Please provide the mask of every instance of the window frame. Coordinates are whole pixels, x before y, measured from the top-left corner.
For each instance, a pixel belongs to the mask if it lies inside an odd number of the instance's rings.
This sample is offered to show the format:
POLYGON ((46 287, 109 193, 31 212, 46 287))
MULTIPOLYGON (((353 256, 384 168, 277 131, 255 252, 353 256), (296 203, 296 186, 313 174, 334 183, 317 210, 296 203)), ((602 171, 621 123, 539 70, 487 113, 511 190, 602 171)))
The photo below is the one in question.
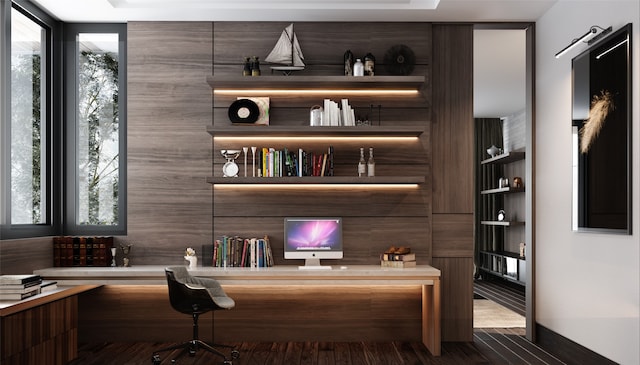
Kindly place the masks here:
POLYGON ((98 234, 107 235, 125 235, 127 231, 127 188, 126 184, 127 160, 126 126, 127 112, 127 83, 126 24, 118 23, 66 23, 63 28, 64 36, 64 56, 66 61, 64 67, 65 81, 66 87, 64 91, 65 99, 64 103, 65 137, 65 181, 64 218, 63 231, 69 235, 94 235, 98 234), (77 138, 76 134, 77 126, 77 77, 78 73, 77 64, 77 37, 79 33, 119 33, 119 65, 118 69, 119 87, 118 93, 119 123, 119 147, 118 224, 109 226, 77 224, 76 218, 78 211, 77 198, 78 190, 78 180, 76 175, 77 157, 77 138))
POLYGON ((2 148, 0 162, 0 202, 4 209, 0 213, 0 238, 10 239, 56 235, 60 234, 62 226, 61 222, 62 156, 61 119, 62 101, 62 80, 61 23, 50 16, 26 0, 0 0, 0 17, 4 26, 0 29, 0 108, 2 122, 0 123, 2 148), (46 78, 41 81, 47 83, 44 88, 46 101, 42 114, 45 127, 44 144, 47 148, 42 181, 46 182, 46 198, 43 224, 11 224, 11 168, 10 164, 11 146, 11 15, 12 9, 19 11, 46 29, 46 38, 44 46, 46 57, 44 64, 46 78))

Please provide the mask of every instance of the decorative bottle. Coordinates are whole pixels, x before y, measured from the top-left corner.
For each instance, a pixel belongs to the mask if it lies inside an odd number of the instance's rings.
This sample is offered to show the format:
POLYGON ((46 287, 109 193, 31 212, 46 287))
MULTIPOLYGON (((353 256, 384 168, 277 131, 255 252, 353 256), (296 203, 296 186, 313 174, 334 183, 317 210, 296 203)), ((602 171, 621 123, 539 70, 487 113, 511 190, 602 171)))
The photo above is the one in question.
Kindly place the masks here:
POLYGON ((359 177, 363 177, 366 176, 366 163, 364 155, 364 148, 360 148, 360 158, 358 164, 358 175, 359 177))
POLYGON ((243 76, 251 76, 252 72, 251 67, 251 62, 249 57, 245 57, 245 60, 243 72, 243 76))
POLYGON ((364 71, 364 75, 369 76, 374 76, 375 66, 375 58, 371 53, 367 53, 364 58, 364 71))
POLYGON ((261 72, 260 73, 260 68, 259 57, 255 56, 254 55, 251 65, 251 75, 254 76, 260 76, 261 72))
POLYGON ((375 163, 373 155, 373 147, 370 147, 369 150, 369 157, 367 163, 367 176, 371 177, 375 176, 375 163))
POLYGON ((353 76, 364 76, 364 66, 361 60, 361 59, 358 58, 354 64, 353 69, 353 76))
POLYGON ((353 76, 353 68, 354 64, 353 57, 353 53, 349 50, 347 50, 344 55, 344 75, 347 76, 353 76))

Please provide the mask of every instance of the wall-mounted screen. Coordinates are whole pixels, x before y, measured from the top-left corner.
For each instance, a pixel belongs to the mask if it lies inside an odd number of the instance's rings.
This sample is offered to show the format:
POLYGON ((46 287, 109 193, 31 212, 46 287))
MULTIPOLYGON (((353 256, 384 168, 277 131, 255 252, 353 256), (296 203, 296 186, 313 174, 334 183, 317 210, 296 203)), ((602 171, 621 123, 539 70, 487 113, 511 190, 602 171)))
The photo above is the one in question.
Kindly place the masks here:
POLYGON ((573 146, 573 226, 574 230, 595 230, 631 234, 631 228, 631 48, 631 23, 608 36, 574 58, 572 62, 573 98, 573 115, 572 120, 573 146))

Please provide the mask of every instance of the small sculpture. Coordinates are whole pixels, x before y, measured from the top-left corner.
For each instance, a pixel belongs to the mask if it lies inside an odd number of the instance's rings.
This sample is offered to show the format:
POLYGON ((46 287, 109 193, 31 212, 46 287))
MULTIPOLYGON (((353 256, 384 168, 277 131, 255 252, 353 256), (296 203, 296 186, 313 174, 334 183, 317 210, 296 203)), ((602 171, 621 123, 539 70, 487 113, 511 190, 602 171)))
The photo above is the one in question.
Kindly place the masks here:
POLYGON ((120 248, 122 251, 124 256, 123 261, 123 266, 126 267, 130 267, 130 261, 128 257, 129 254, 133 245, 131 244, 126 245, 128 246, 123 246, 121 243, 120 248))
POLYGON ((197 266, 197 261, 198 261, 195 250, 190 247, 186 249, 184 259, 185 257, 185 260, 189 261, 189 269, 195 269, 197 266))

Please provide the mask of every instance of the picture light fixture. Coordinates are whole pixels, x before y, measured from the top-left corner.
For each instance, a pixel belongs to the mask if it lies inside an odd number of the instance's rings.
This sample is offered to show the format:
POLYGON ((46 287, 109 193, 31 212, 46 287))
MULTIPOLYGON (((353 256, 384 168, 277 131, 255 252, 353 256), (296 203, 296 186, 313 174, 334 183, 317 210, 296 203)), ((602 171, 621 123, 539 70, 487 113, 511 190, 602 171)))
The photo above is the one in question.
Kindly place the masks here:
POLYGON ((606 29, 596 25, 590 27, 589 31, 584 34, 578 38, 574 39, 570 44, 560 51, 556 53, 555 58, 559 58, 574 48, 581 43, 591 44, 612 31, 612 27, 610 26, 606 29))

